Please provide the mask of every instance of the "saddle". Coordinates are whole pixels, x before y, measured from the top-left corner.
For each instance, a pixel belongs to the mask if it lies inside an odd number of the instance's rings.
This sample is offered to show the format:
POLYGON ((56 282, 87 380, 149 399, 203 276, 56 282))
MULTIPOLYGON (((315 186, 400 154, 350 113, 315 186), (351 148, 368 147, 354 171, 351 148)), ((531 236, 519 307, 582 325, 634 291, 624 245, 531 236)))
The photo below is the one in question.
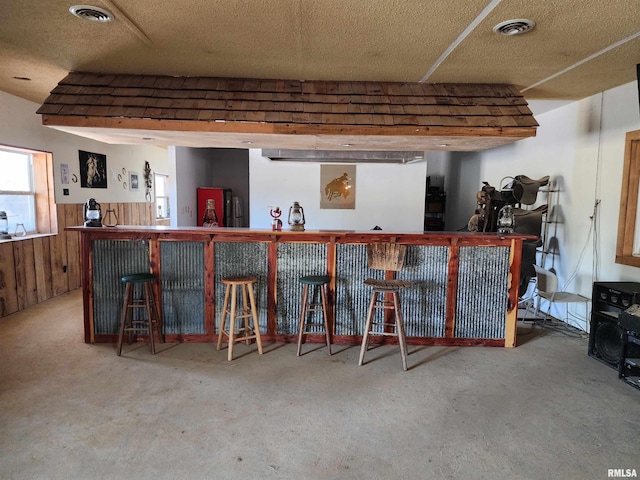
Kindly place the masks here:
POLYGON ((536 201, 538 191, 542 186, 546 186, 549 182, 549 175, 536 180, 523 175, 518 175, 514 177, 511 188, 513 193, 513 196, 517 202, 526 205, 533 205, 536 201))

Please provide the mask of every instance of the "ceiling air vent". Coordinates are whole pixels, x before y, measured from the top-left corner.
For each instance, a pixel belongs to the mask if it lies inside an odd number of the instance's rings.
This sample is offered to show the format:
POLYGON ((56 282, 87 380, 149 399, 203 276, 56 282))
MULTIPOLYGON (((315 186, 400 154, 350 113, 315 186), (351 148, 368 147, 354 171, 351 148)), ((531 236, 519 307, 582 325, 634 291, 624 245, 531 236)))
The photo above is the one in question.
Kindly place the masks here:
POLYGON ((531 20, 527 19, 512 19, 500 23, 493 27, 493 32, 503 35, 510 36, 522 34, 527 32, 531 30, 535 27, 535 22, 531 20))
POLYGON ((112 21, 114 19, 113 14, 106 10, 98 7, 86 5, 78 5, 72 6, 69 10, 72 14, 80 18, 91 21, 96 22, 104 23, 112 21))

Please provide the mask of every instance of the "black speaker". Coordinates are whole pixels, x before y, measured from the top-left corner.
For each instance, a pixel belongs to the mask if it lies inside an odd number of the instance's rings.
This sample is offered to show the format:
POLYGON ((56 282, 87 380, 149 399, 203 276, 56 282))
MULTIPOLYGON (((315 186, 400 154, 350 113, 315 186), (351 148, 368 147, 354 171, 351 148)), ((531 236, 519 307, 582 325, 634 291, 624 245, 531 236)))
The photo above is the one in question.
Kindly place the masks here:
POLYGON ((623 347, 623 331, 616 319, 606 315, 595 312, 592 312, 590 326, 589 345, 588 354, 617 370, 623 347))
MULTIPOLYGON (((623 350, 623 330, 618 321, 619 314, 634 304, 640 304, 640 283, 632 282, 595 282, 593 286, 592 299, 592 309, 589 340, 588 355, 617 370, 623 350)), ((629 345, 628 356, 640 357, 640 348, 636 345, 629 345)))

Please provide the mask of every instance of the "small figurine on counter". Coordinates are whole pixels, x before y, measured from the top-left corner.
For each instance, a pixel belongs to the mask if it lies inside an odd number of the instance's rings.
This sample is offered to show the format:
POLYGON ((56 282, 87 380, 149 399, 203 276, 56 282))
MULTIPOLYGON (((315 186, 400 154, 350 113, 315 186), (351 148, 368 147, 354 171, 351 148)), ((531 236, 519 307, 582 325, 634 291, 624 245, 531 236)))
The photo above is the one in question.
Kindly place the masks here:
POLYGON ((277 207, 270 209, 270 214, 272 218, 272 222, 271 223, 273 232, 274 231, 281 231, 282 229, 282 221, 278 218, 281 216, 282 212, 279 208, 280 207, 277 207))

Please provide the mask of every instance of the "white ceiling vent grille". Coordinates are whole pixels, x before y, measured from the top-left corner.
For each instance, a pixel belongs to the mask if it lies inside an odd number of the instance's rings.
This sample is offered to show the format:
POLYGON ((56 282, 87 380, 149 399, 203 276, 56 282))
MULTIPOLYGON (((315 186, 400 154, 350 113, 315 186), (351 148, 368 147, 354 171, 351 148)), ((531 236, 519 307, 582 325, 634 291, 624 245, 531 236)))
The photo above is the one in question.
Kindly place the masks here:
POLYGON ((86 5, 78 5, 72 6, 69 10, 72 14, 80 18, 91 21, 96 22, 104 23, 112 21, 114 19, 113 14, 106 10, 98 7, 86 5))
POLYGON ((510 36, 522 34, 531 31, 535 26, 535 22, 531 20, 527 19, 512 19, 500 23, 493 27, 493 32, 503 35, 510 36))

